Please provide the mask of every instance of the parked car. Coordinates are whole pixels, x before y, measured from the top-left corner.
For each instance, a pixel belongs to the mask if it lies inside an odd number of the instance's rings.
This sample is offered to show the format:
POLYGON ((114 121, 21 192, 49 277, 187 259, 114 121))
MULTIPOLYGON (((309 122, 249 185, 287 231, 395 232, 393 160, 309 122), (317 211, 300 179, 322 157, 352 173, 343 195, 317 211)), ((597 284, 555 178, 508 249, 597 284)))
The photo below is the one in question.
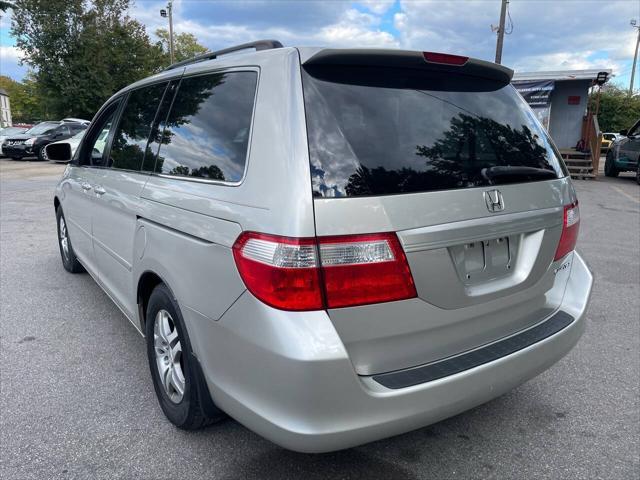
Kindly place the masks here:
POLYGON ((28 128, 14 127, 6 127, 1 129, 0 130, 0 157, 6 156, 2 149, 2 145, 6 138, 13 135, 20 134, 24 133, 28 128))
MULTIPOLYGON (((57 185, 54 200, 62 265, 70 272, 88 271, 146 339, 150 372, 160 406, 169 420, 182 429, 200 428, 228 414, 265 437, 289 449, 314 453, 346 448, 428 425, 497 397, 550 367, 573 348, 582 333, 593 277, 575 248, 580 219, 576 192, 555 146, 510 82, 512 71, 503 66, 455 55, 396 50, 284 48, 274 40, 236 47, 261 51, 216 57, 236 49, 209 53, 138 82, 115 94, 97 113, 77 153, 57 185)), ((57 160, 70 159, 70 148, 58 150, 57 160)))
POLYGON ((612 144, 616 139, 620 137, 620 135, 616 133, 603 133, 602 143, 601 147, 603 150, 607 150, 612 144))
POLYGON ((617 139, 614 140, 607 153, 605 164, 605 176, 614 177, 618 176, 620 172, 629 171, 636 172, 637 181, 640 185, 640 119, 630 129, 621 131, 617 139))
POLYGON ((46 121, 36 125, 22 134, 12 135, 5 140, 3 144, 3 149, 5 155, 17 160, 27 157, 32 157, 36 156, 39 160, 46 160, 44 147, 52 142, 67 139, 79 132, 84 130, 88 127, 82 123, 64 122, 56 122, 46 121))
POLYGON ((67 139, 54 142, 49 144, 44 148, 43 157, 45 159, 49 159, 48 155, 49 149, 54 149, 63 144, 68 145, 70 148, 70 154, 72 158, 76 151, 80 143, 86 132, 86 130, 81 130, 72 137, 67 139))

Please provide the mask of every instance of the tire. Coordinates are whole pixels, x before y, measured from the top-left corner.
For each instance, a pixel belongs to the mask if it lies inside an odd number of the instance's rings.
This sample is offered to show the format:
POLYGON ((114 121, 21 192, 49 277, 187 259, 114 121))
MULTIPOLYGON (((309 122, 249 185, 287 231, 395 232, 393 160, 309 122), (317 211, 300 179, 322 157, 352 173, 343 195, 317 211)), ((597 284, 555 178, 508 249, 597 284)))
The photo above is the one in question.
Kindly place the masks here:
POLYGON ((166 285, 158 284, 150 295, 147 308, 145 328, 146 332, 148 360, 154 387, 160 406, 168 420, 181 430, 197 430, 220 420, 226 416, 212 401, 198 362, 193 355, 189 339, 178 304, 166 285))
POLYGON ((65 218, 61 206, 56 209, 56 218, 58 237, 58 241, 62 262, 65 269, 66 270, 71 273, 81 273, 85 271, 84 268, 78 260, 73 249, 69 236, 65 218), (64 240, 66 240, 66 246, 64 241, 64 240))
POLYGON ((607 153, 604 170, 607 177, 616 177, 619 175, 620 171, 616 168, 613 156, 613 152, 611 150, 607 153))
POLYGON ((22 159, 22 157, 18 157, 14 156, 15 157, 11 157, 12 160, 17 161, 22 159))
POLYGON ((37 153, 37 157, 39 161, 47 161, 48 159, 47 154, 46 156, 45 147, 47 146, 43 146, 39 148, 37 153))

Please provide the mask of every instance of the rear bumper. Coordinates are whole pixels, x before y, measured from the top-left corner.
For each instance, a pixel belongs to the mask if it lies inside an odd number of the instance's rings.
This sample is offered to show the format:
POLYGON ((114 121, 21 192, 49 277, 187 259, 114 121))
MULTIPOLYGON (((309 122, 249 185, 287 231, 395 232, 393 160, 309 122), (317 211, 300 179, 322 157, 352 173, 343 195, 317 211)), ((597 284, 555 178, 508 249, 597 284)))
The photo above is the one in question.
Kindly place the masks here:
POLYGON ((189 310, 185 316, 195 349, 201 363, 213 399, 223 410, 254 431, 288 449, 306 452, 322 452, 342 449, 416 429, 447 418, 499 396, 549 368, 571 350, 584 331, 584 317, 594 279, 581 256, 574 252, 571 272, 560 310, 574 318, 566 327, 535 343, 500 358, 442 378, 404 388, 388 389, 371 376, 357 376, 338 336, 325 312, 298 313, 277 311, 264 306, 247 293, 240 297, 219 322, 213 322, 189 310))

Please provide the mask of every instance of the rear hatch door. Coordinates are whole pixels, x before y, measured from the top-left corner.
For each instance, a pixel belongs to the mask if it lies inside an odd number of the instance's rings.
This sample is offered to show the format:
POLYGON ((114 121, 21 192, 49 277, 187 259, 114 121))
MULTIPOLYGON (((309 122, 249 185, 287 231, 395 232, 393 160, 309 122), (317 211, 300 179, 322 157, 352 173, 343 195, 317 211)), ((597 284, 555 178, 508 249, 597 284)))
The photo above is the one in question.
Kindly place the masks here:
POLYGON ((419 298, 329 310, 329 314, 346 347, 357 372, 366 375, 410 367, 444 358, 489 343, 537 323, 558 308, 567 278, 563 271, 557 276, 554 257, 562 229, 564 205, 570 204, 574 196, 558 153, 533 113, 509 83, 509 74, 505 69, 473 60, 461 65, 430 64, 419 52, 382 53, 330 51, 307 60, 302 69, 317 236, 395 232, 403 245, 419 298))

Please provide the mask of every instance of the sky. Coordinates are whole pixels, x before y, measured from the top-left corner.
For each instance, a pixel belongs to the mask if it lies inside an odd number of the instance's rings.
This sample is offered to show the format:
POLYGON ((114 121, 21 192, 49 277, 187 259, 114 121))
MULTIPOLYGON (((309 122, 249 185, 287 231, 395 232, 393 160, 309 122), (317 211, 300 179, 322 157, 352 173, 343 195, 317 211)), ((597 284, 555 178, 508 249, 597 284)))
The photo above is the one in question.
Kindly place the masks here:
MULTIPOLYGON (((213 50, 258 39, 276 39, 289 46, 382 47, 453 53, 494 61, 496 34, 491 31, 491 26, 499 24, 500 0, 321 0, 225 0, 174 0, 174 25, 176 33, 186 32, 194 34, 202 44, 213 50)), ((638 29, 629 25, 634 17, 640 25, 640 0, 510 0, 509 7, 511 21, 507 24, 502 63, 517 71, 534 71, 584 69, 612 69, 614 74, 612 81, 628 89, 638 29)), ((20 54, 10 33, 10 10, 0 20, 0 74, 21 80, 27 71, 27 67, 19 65, 20 54)), ((150 34, 157 28, 167 28, 167 19, 160 16, 159 11, 166 6, 166 1, 134 0, 129 15, 143 23, 150 34)), ((639 88, 640 75, 636 75, 635 88, 639 88)))

